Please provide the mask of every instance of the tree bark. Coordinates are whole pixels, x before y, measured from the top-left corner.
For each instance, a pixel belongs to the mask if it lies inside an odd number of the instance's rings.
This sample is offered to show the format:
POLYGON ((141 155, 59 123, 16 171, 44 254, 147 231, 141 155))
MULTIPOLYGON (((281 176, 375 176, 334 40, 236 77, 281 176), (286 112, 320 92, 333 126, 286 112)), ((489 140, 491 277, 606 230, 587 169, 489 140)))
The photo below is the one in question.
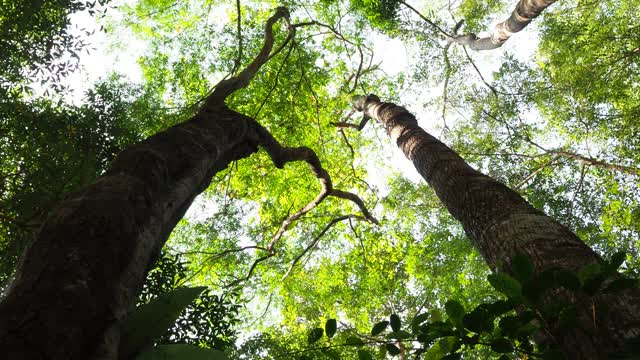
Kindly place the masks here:
POLYGON ((447 37, 448 41, 463 45, 469 46, 473 50, 479 51, 496 49, 502 46, 513 34, 518 32, 525 28, 531 21, 537 17, 548 7, 553 4, 556 0, 520 0, 512 13, 508 19, 496 25, 493 31, 489 37, 478 38, 476 34, 470 34, 447 37))
POLYGON ((0 348, 7 359, 25 360, 38 359, 118 359, 119 325, 133 307, 147 272, 151 268, 170 233, 197 195, 206 189, 213 175, 224 168, 232 161, 246 157, 256 151, 266 130, 253 119, 228 109, 224 101, 233 92, 245 87, 271 55, 274 41, 272 26, 283 17, 288 24, 289 11, 285 8, 279 8, 266 22, 264 44, 257 56, 246 68, 235 76, 220 82, 212 93, 208 95, 198 113, 190 120, 161 132, 123 151, 113 162, 109 170, 85 189, 69 196, 51 212, 35 239, 26 249, 17 268, 14 280, 0 306, 0 348))
POLYGON ((190 120, 153 136, 127 149, 116 158, 108 171, 87 188, 69 196, 51 213, 34 242, 25 251, 8 295, 0 306, 0 347, 8 359, 63 359, 116 358, 119 340, 118 324, 133 306, 147 272, 173 228, 182 217, 195 197, 209 185, 213 175, 224 168, 232 161, 246 157, 257 150, 256 122, 223 106, 205 108, 190 120))
MULTIPOLYGON (((566 227, 533 207, 512 189, 470 167, 459 155, 418 126, 416 118, 405 109, 394 104, 380 102, 376 96, 360 96, 353 101, 356 108, 385 126, 389 135, 432 188, 451 214, 462 223, 466 233, 493 271, 511 272, 510 262, 514 255, 519 252, 527 255, 534 264, 536 273, 553 268, 577 271, 591 263, 602 263, 602 259, 590 248, 566 227)), ((560 299, 577 305, 579 326, 570 330, 555 330, 543 341, 553 341, 571 359, 609 359, 611 354, 621 350, 625 340, 640 336, 640 289, 631 289, 615 294, 601 294, 590 298, 560 292, 548 297, 545 301, 556 301, 560 299), (605 316, 598 311, 606 307, 608 311, 605 316)))

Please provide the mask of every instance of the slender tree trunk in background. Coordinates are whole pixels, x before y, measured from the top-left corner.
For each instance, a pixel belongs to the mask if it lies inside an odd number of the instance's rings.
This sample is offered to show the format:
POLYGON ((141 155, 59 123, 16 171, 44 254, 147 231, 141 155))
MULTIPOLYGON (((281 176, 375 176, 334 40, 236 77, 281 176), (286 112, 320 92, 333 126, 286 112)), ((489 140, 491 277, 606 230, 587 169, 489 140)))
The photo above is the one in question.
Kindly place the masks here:
MULTIPOLYGON (((527 255, 533 263, 537 273, 549 268, 557 268, 576 271, 591 263, 602 263, 602 259, 590 248, 566 227, 533 207, 518 194, 503 184, 471 168, 459 155, 418 126, 416 118, 405 109, 394 104, 381 102, 374 96, 355 98, 354 104, 357 109, 384 125, 389 135, 432 188, 451 214, 462 223, 466 233, 492 270, 510 272, 510 262, 514 255, 519 252, 527 255)), ((578 311, 578 326, 572 330, 553 331, 551 335, 570 359, 608 359, 610 354, 621 349, 625 340, 640 336, 640 289, 630 289, 616 294, 599 295, 589 299, 566 295, 563 300, 576 304, 578 311), (594 313, 595 309, 605 308, 609 309, 606 315, 594 313)), ((557 297, 546 300, 558 301, 557 297)))
POLYGON ((119 322, 133 307, 146 275, 173 228, 183 216, 195 197, 209 185, 213 175, 224 168, 232 161, 246 157, 257 150, 255 122, 222 106, 205 109, 190 120, 153 136, 121 153, 114 161, 108 172, 83 191, 71 195, 52 212, 35 241, 26 249, 7 297, 0 306, 0 351, 9 359, 66 359, 117 358, 119 322))
POLYGON ((548 7, 553 4, 556 0, 520 0, 512 13, 508 19, 496 25, 493 31, 489 37, 478 38, 476 34, 469 34, 449 37, 447 41, 468 46, 473 50, 479 51, 484 50, 491 50, 501 47, 513 34, 518 32, 525 28, 531 21, 537 17, 548 7))

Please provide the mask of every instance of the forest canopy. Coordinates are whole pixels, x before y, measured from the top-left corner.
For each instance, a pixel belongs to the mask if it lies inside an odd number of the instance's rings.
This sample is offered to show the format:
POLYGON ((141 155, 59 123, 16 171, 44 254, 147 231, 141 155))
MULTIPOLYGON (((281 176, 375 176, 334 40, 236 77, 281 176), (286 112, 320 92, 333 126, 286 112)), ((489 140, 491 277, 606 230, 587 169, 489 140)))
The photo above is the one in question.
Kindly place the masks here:
MULTIPOLYGON (((154 345, 187 344, 223 351, 230 359, 286 359, 487 358, 516 359, 561 356, 534 341, 532 335, 542 329, 513 305, 502 313, 522 322, 510 334, 497 316, 490 325, 472 322, 484 304, 502 304, 512 300, 511 291, 535 276, 501 278, 486 262, 461 225, 391 141, 384 127, 353 108, 353 96, 373 94, 384 101, 399 104, 416 116, 419 125, 456 152, 475 169, 499 181, 574 233, 605 260, 601 271, 554 275, 564 287, 575 278, 581 291, 618 291, 590 280, 618 271, 636 287, 640 266, 640 0, 583 1, 534 1, 539 8, 522 10, 519 3, 496 0, 401 1, 393 0, 299 1, 135 0, 125 1, 31 0, 2 3, 0 10, 0 272, 3 296, 9 291, 19 259, 60 202, 80 192, 108 172, 118 155, 130 146, 201 115, 219 92, 225 107, 257 122, 259 144, 250 156, 234 160, 218 171, 171 231, 135 302, 141 307, 187 286, 200 292, 182 295, 185 309, 154 340, 154 345), (413 338, 427 318, 435 338, 413 338), (514 8, 529 15, 526 21, 513 21, 514 8), (301 156, 286 151, 303 148, 301 156)), ((502 259, 528 267, 527 260, 502 259)), ((120 357, 139 355, 120 349, 120 357)), ((567 319, 568 307, 557 311, 567 319)))

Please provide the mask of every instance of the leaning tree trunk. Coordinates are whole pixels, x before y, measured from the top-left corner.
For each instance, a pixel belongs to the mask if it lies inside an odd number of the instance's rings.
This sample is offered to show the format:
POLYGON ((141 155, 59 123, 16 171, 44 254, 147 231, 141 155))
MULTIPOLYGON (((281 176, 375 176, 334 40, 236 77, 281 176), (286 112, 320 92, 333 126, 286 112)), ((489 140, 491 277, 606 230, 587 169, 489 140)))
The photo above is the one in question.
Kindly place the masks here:
POLYGON ((133 307, 145 277, 170 233, 197 195, 209 185, 213 175, 225 168, 232 161, 246 157, 255 152, 266 132, 255 120, 228 109, 224 100, 233 92, 246 86, 259 69, 269 58, 273 44, 272 26, 280 18, 288 19, 288 11, 280 7, 266 24, 264 45, 254 61, 236 76, 220 82, 197 114, 188 121, 157 134, 125 150, 116 158, 107 172, 84 190, 70 195, 52 211, 33 242, 28 246, 19 263, 14 280, 0 306, 0 351, 5 359, 27 360, 34 359, 114 359, 118 357, 119 325, 133 307))
POLYGON ((513 34, 518 32, 525 28, 531 21, 537 17, 548 7, 553 4, 556 0, 520 0, 508 19, 496 25, 493 32, 489 36, 480 38, 475 34, 469 34, 453 36, 447 38, 448 41, 462 45, 467 45, 473 50, 479 51, 484 50, 491 50, 501 47, 513 34))
MULTIPOLYGON (((384 125, 389 135, 432 188, 451 214, 462 223, 466 233, 492 270, 510 272, 510 262, 514 255, 519 252, 527 255, 533 263, 538 274, 546 269, 557 268, 576 271, 591 263, 602 263, 602 259, 590 248, 566 227, 533 207, 514 191, 503 184, 473 169, 455 152, 419 127, 414 116, 405 109, 394 104, 381 102, 374 96, 356 98, 354 102, 357 109, 384 125)), ((622 350, 625 340, 640 336, 640 289, 630 289, 616 294, 602 294, 589 298, 564 294, 564 300, 576 304, 578 311, 578 326, 570 330, 552 330, 552 335, 560 348, 571 359, 608 359, 610 354, 622 350), (596 309, 608 309, 607 315, 596 313, 596 309)))
MULTIPOLYGON (((117 359, 120 339, 120 325, 134 306, 145 277, 171 232, 197 195, 206 189, 214 175, 233 161, 247 157, 261 147, 268 153, 276 167, 281 168, 289 161, 306 161, 322 186, 320 194, 300 210, 287 218, 278 232, 280 237, 292 222, 304 215, 330 195, 354 202, 369 221, 376 222, 357 195, 334 188, 330 177, 313 150, 305 147, 284 147, 254 119, 226 108, 225 101, 232 93, 247 86, 259 69, 295 36, 295 26, 290 25, 288 9, 280 7, 267 21, 263 46, 252 62, 238 74, 217 84, 214 91, 206 97, 200 110, 192 119, 153 136, 125 150, 116 158, 107 172, 84 190, 69 196, 51 212, 35 239, 27 248, 17 268, 15 278, 0 306, 0 352, 5 355, 3 359, 27 360, 56 359, 62 360, 117 359), (272 51, 274 42, 273 24, 283 18, 288 26, 289 35, 277 50, 272 51)), ((269 246, 269 254, 253 263, 252 271, 258 262, 275 255, 275 238, 269 246)))
POLYGON ((213 175, 227 166, 231 161, 245 157, 257 150, 253 124, 245 117, 221 106, 203 110, 190 120, 153 136, 121 153, 107 172, 87 188, 68 197, 50 215, 36 238, 25 251, 10 289, 0 308, 0 350, 10 359, 68 359, 117 358, 118 323, 134 304, 146 274, 173 228, 182 217, 194 198, 208 186, 213 175))

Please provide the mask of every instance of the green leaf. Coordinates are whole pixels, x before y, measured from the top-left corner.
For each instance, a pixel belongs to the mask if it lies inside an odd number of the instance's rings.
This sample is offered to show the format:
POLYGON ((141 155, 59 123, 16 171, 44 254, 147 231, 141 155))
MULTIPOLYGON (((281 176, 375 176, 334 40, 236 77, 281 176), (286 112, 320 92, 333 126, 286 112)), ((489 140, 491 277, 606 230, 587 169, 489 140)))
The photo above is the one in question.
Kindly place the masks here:
POLYGON ((391 344, 387 343, 386 345, 385 343, 385 347, 387 351, 387 352, 393 356, 400 354, 401 352, 400 348, 399 348, 393 344, 391 344))
POLYGON ((565 288, 569 290, 576 291, 580 289, 581 285, 580 281, 577 275, 567 270, 558 270, 555 274, 555 280, 557 285, 565 288))
POLYGON ((310 344, 314 343, 319 340, 322 336, 324 332, 325 331, 321 328, 313 328, 309 333, 308 337, 308 341, 310 344))
POLYGON ((401 322, 400 317, 396 314, 391 314, 390 317, 390 323, 391 327, 394 332, 399 331, 401 327, 401 322))
POLYGON ((607 271, 611 273, 615 272, 622 265, 626 259, 626 252, 624 251, 621 251, 617 252, 612 255, 610 260, 607 265, 607 271))
POLYGON ((152 300, 148 303, 137 308, 132 312, 124 322, 121 329, 121 338, 119 352, 121 358, 128 358, 132 357, 143 349, 149 346, 172 326, 183 310, 207 288, 205 287, 197 287, 193 288, 181 287, 170 292, 163 294, 152 300))
POLYGON ((445 310, 450 319, 452 320, 454 324, 460 324, 465 313, 464 307, 458 302, 455 300, 449 300, 445 305, 445 310))
POLYGON ((373 326, 371 333, 372 336, 376 336, 383 332, 387 327, 389 325, 389 321, 381 321, 373 326))
POLYGON ((639 281, 636 279, 621 278, 623 279, 617 279, 611 282, 603 291, 605 293, 612 293, 624 290, 626 289, 638 287, 639 281))
POLYGON ((345 344, 347 345, 360 347, 365 345, 363 341, 358 337, 353 335, 351 335, 345 340, 345 344))
POLYGON ((328 338, 329 337, 330 338, 334 336, 337 330, 337 323, 336 319, 330 319, 326 321, 325 326, 325 332, 328 338))
POLYGON ((413 332, 413 333, 417 333, 421 324, 428 319, 429 315, 428 313, 422 313, 414 317, 411 323, 411 328, 413 332))
POLYGON ((194 345, 178 344, 174 344, 170 345, 160 345, 144 352, 135 359, 138 360, 227 360, 228 358, 224 353, 218 350, 202 348, 194 345))
POLYGON ((498 353, 508 353, 512 351, 513 347, 511 343, 508 339, 504 338, 500 338, 492 341, 491 340, 490 346, 492 350, 498 353))
POLYGON ((508 298, 513 299, 519 298, 522 294, 522 289, 521 285, 517 280, 505 273, 494 273, 487 276, 489 282, 495 289, 508 297, 508 298))
POLYGON ((512 260, 511 267, 515 278, 523 285, 528 283, 531 279, 533 275, 534 271, 534 267, 529 257, 521 253, 517 253, 512 260))
POLYGON ((587 282, 588 280, 593 278, 596 277, 602 273, 602 268, 600 264, 598 263, 592 263, 584 267, 579 271, 578 276, 583 284, 587 282))
POLYGON ((488 303, 486 307, 487 311, 492 315, 494 316, 498 316, 508 312, 514 309, 515 305, 513 302, 506 300, 499 300, 492 303, 488 303))
POLYGON ((400 340, 407 339, 412 337, 412 334, 406 331, 402 330, 398 331, 397 331, 389 333, 387 336, 388 339, 396 339, 400 340))
POLYGON ((336 350, 332 349, 321 349, 321 352, 327 356, 328 357, 335 360, 340 360, 341 358, 339 354, 336 350))
POLYGON ((493 329, 493 321, 494 317, 490 315, 486 309, 479 307, 467 314, 463 318, 463 323, 466 328, 476 333, 489 332, 493 329))
POLYGON ((358 357, 358 360, 373 360, 373 356, 369 351, 364 349, 360 349, 357 353, 358 357))

